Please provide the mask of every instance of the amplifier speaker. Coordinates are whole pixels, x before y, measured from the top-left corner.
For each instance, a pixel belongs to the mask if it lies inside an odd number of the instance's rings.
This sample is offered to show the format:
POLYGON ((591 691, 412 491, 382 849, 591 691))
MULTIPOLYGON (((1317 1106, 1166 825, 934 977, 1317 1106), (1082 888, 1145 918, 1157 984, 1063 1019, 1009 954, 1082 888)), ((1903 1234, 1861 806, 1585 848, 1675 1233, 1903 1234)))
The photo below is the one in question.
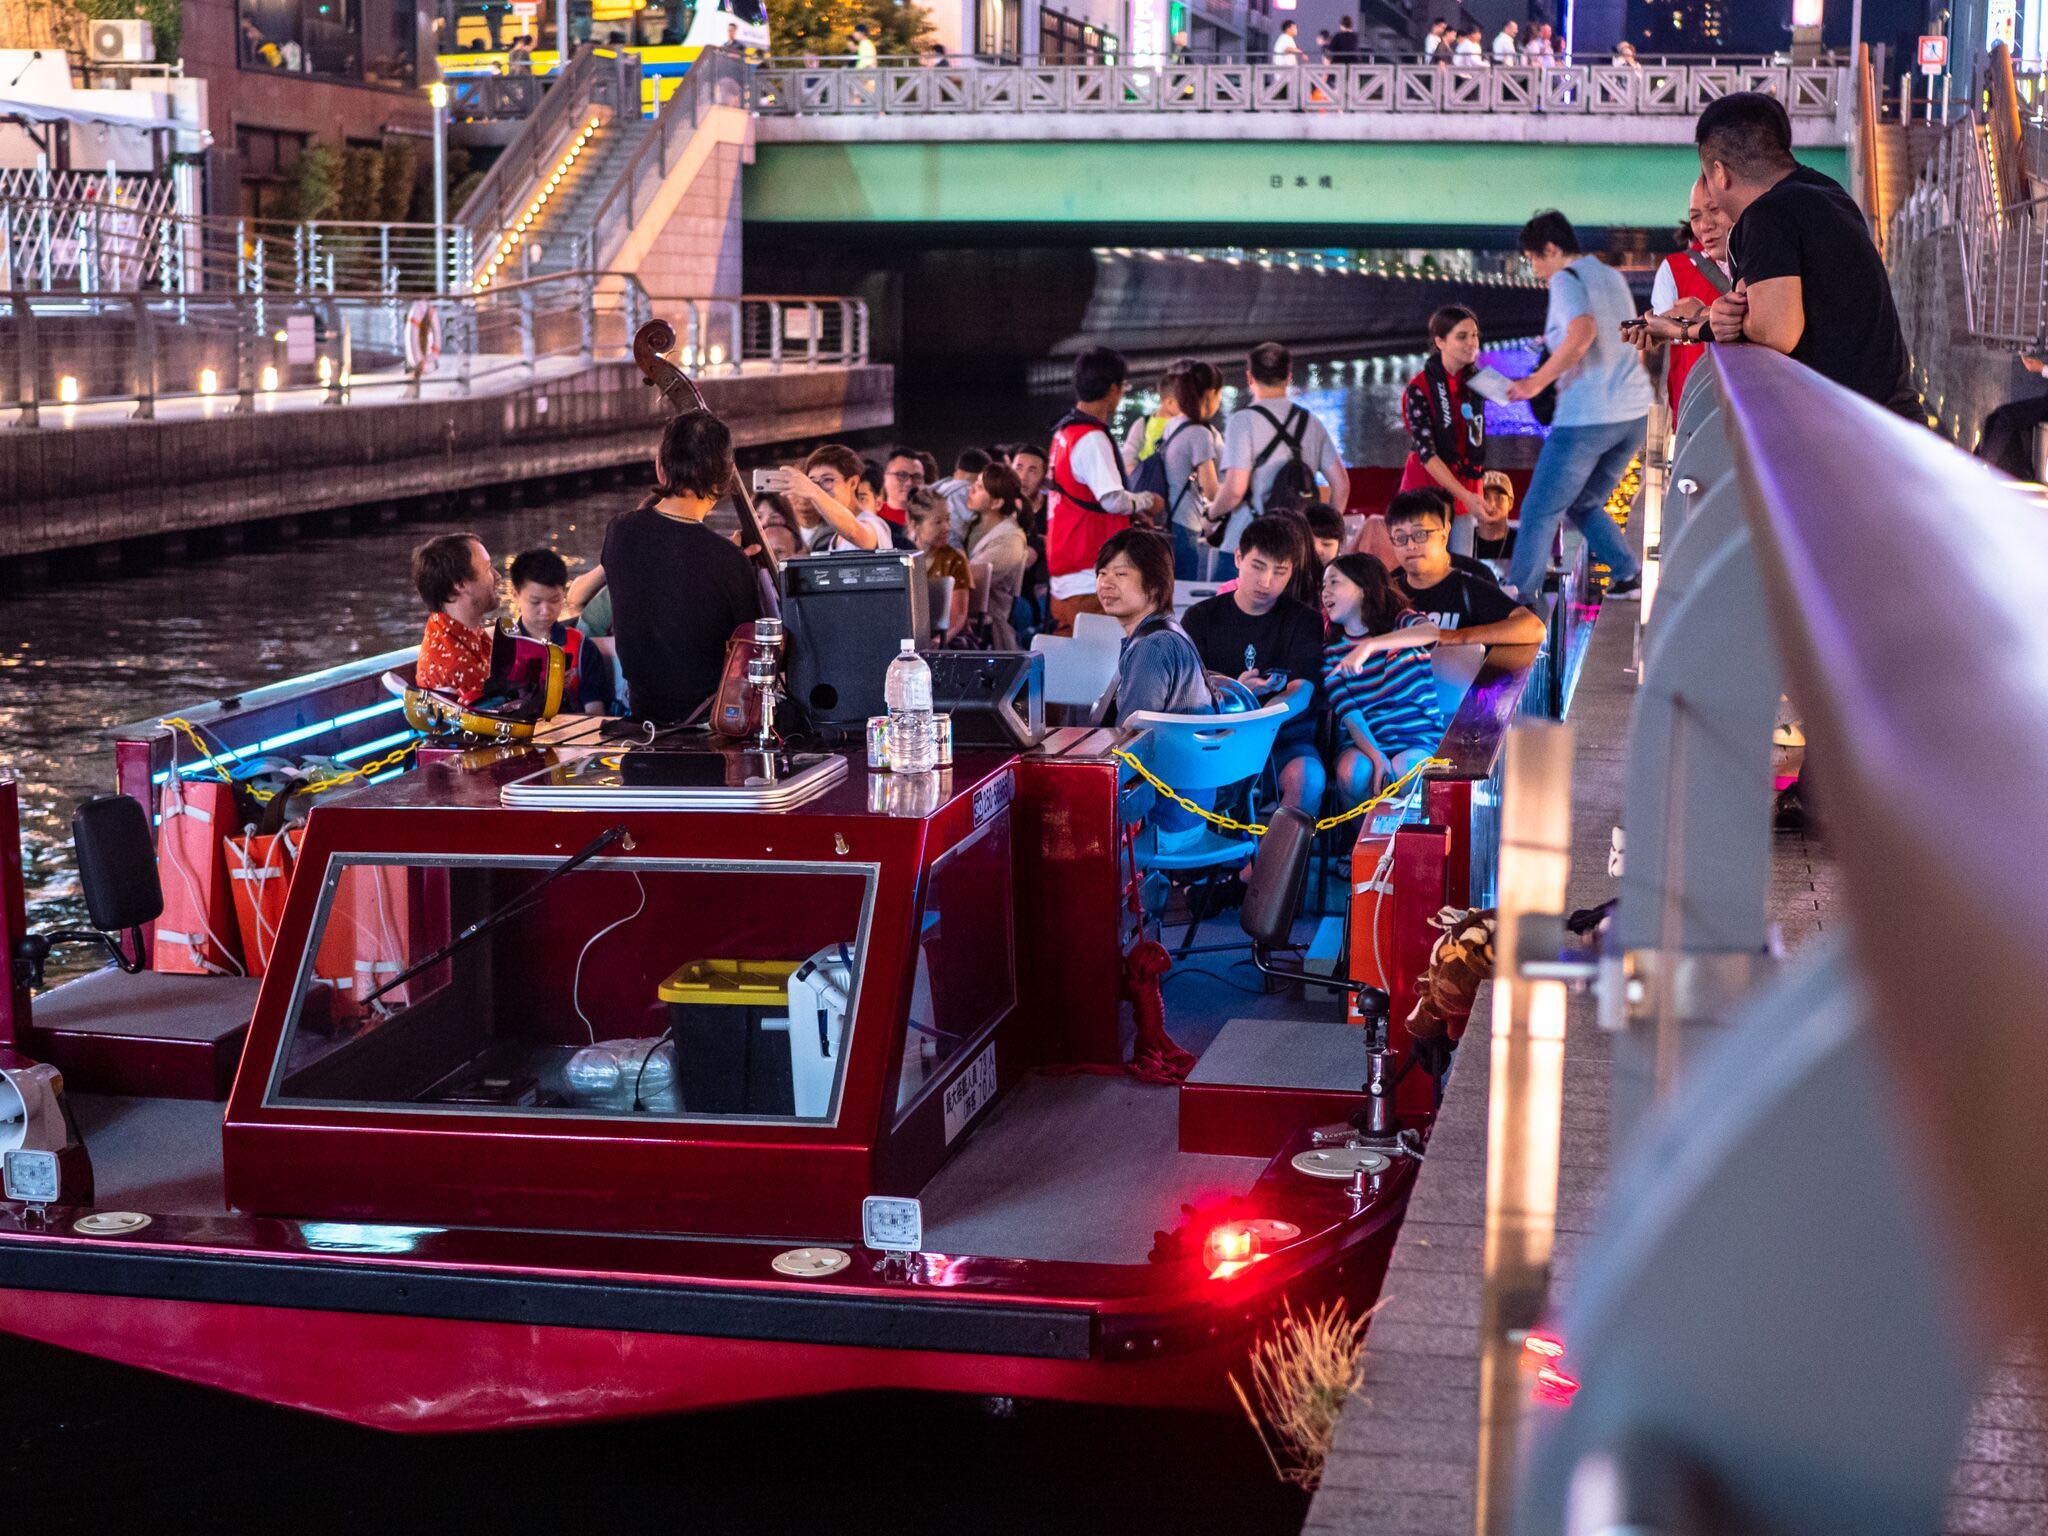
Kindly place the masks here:
POLYGON ((921 653, 933 672, 934 710, 951 715, 955 745, 994 746, 1025 749, 1035 746, 1044 739, 1044 656, 1033 652, 926 651, 921 653))
POLYGON ((782 613, 788 637, 790 698, 819 733, 861 732, 868 717, 885 713, 884 674, 907 637, 924 644, 929 640, 929 603, 924 557, 914 551, 838 554, 784 562, 780 578, 782 613))

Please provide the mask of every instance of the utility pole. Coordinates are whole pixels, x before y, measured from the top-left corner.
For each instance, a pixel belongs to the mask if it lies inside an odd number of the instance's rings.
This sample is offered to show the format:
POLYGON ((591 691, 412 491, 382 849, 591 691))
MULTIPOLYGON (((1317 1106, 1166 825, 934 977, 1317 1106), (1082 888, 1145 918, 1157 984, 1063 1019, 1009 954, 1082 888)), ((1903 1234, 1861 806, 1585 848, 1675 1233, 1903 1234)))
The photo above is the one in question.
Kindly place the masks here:
POLYGON ((446 294, 448 275, 447 227, 447 118, 448 88, 445 82, 436 80, 428 88, 433 111, 433 197, 435 288, 437 294, 446 294))

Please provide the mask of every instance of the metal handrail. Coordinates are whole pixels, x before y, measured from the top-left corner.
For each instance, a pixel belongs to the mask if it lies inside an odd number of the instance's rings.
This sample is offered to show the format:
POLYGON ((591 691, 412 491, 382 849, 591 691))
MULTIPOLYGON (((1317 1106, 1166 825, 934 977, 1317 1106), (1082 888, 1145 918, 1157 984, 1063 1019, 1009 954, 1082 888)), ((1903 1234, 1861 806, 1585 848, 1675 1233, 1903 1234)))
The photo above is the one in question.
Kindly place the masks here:
POLYGON ((0 197, 0 249, 9 253, 7 284, 36 292, 90 294, 145 286, 150 279, 163 293, 258 292, 269 286, 288 290, 338 292, 363 287, 387 293, 434 293, 436 261, 445 255, 451 279, 466 271, 467 232, 450 226, 445 244, 434 224, 397 221, 258 219, 136 211, 91 198, 0 197))
POLYGON ((136 418, 152 418, 159 400, 219 397, 223 414, 247 414, 260 398, 317 391, 327 404, 346 405, 357 389, 393 385, 416 399, 424 383, 449 384, 464 395, 486 379, 534 377, 547 359, 577 366, 628 359, 639 327, 657 312, 674 320, 680 361, 698 374, 799 371, 860 366, 870 355, 868 307, 858 298, 820 295, 651 296, 631 274, 581 270, 521 278, 483 291, 424 299, 367 291, 184 295, 131 292, 76 298, 15 292, 0 302, 13 342, 11 371, 0 376, 0 412, 13 408, 17 425, 35 427, 49 409, 134 401, 136 418), (423 302, 438 320, 439 364, 431 374, 414 375, 407 368, 408 323, 423 302), (293 362, 306 318, 313 322, 316 357, 293 362))
POLYGON ((750 107, 767 117, 1083 112, 1527 113, 1662 116, 1695 116, 1708 102, 1736 90, 1757 90, 1779 95, 1793 118, 1833 119, 1846 96, 1845 67, 1731 60, 1708 64, 1285 64, 1258 63, 1190 64, 1162 60, 1108 64, 954 64, 850 69, 832 66, 757 69, 749 76, 750 107))
POLYGON ((537 111, 528 117, 456 215, 455 224, 470 232, 475 251, 483 252, 492 233, 513 227, 533 189, 559 161, 566 146, 592 114, 617 120, 637 117, 640 110, 640 68, 638 56, 584 44, 564 69, 549 77, 537 111))
POLYGON ((1560 1330, 1582 1389, 1565 1415, 1544 1414, 1517 1530, 1558 1531, 1566 1488, 1588 1454, 1650 1431, 1713 1478, 1747 1530, 1930 1530, 1941 1522, 1968 1409, 1996 1325, 2048 1326, 2048 1143, 2038 1133, 2048 1042, 2037 1021, 2048 978, 2048 862, 2041 859, 2043 809, 2025 766, 2048 754, 2048 662, 2040 632, 2041 510, 2037 497, 1935 435, 1764 347, 1717 348, 1687 388, 1660 582, 1630 726, 1625 872, 1600 1003, 1614 1022, 1615 1144, 1637 1149, 1606 1181, 1615 1196, 1575 1268, 1572 1309, 1560 1330), (1771 866, 1769 738, 1781 689, 1802 718, 1848 942, 1823 941, 1776 973, 1766 947, 1771 866), (1623 1112, 1624 1078, 1669 1034, 1680 1066, 1663 1114, 1647 1124, 1623 1112), (1925 601, 1903 631, 1883 574, 1908 566, 1925 601), (1748 976, 1718 987, 1702 965, 1679 997, 1676 961, 1747 960, 1748 976))

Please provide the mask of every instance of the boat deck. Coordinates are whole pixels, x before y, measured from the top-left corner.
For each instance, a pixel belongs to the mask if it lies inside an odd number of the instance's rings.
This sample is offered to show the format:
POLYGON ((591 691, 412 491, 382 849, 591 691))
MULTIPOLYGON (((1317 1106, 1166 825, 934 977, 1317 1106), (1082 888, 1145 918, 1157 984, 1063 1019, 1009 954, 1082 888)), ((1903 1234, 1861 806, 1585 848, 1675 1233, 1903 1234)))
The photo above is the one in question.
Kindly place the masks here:
POLYGON ((154 1214, 213 1215, 226 1209, 222 1165, 222 1128, 225 1105, 211 1100, 130 1097, 80 1093, 66 1096, 91 1154, 95 1178, 95 1204, 101 1208, 128 1209, 154 1214))
MULTIPOLYGON (((1179 1090, 1114 1073, 1034 1073, 1005 1096, 922 1192, 929 1250, 959 1255, 1116 1264, 1144 1264, 1157 1232, 1177 1226, 1184 1202, 1247 1191, 1267 1160, 1179 1151, 1179 1090)), ((74 1093, 68 1096, 94 1160, 97 1205, 161 1214, 212 1215, 225 1210, 221 1165, 222 1102, 208 1100, 74 1093)), ((1190 957, 1166 982, 1168 1026, 1180 1044, 1199 1055, 1209 1050, 1229 1019, 1272 1024, 1336 1020, 1340 1004, 1259 991, 1259 979, 1239 953, 1190 957)), ((1231 914, 1205 924, 1201 937, 1218 942, 1234 929, 1231 914)), ((1332 1087, 1355 1087, 1361 1070, 1347 1075, 1348 1062, 1331 1063, 1332 1087)), ((194 999, 222 985, 218 980, 189 989, 194 999)))

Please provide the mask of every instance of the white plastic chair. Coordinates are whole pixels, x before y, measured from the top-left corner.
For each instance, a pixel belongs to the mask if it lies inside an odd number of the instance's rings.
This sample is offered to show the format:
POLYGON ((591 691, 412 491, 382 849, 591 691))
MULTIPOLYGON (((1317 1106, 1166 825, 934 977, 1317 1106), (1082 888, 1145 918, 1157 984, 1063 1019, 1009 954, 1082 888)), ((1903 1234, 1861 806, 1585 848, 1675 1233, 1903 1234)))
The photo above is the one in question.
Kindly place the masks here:
POLYGON ((1088 724, 1099 720, 1116 677, 1119 652, 1073 638, 1040 634, 1033 637, 1031 650, 1045 657, 1045 697, 1047 705, 1080 714, 1088 724))
POLYGON ((970 562, 969 566, 972 583, 972 591, 970 599, 970 618, 977 620, 986 619, 988 615, 994 566, 989 562, 970 562))

